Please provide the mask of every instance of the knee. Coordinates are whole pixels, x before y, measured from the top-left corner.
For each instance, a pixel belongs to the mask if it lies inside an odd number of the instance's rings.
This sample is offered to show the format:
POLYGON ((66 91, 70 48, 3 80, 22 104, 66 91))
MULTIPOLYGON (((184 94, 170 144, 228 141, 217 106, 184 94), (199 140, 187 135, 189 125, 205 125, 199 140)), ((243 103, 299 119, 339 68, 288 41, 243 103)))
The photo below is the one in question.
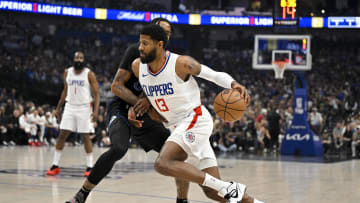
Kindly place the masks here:
POLYGON ((116 161, 121 159, 126 153, 128 149, 128 147, 124 146, 112 146, 109 151, 110 152, 112 156, 116 161))
POLYGON ((155 162, 154 167, 157 172, 164 175, 169 175, 169 166, 168 161, 167 161, 162 158, 158 157, 155 162))

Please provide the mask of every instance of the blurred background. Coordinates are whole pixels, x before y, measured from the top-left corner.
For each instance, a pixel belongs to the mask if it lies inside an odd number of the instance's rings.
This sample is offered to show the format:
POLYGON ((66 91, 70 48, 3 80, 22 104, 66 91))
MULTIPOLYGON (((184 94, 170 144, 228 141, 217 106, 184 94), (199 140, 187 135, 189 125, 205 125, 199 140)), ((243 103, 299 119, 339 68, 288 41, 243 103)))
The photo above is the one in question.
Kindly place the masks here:
MULTIPOLYGON (((198 79, 201 89, 202 103, 213 113, 215 126, 211 141, 214 149, 220 153, 240 152, 246 154, 279 154, 282 140, 293 119, 294 92, 296 75, 291 71, 286 71, 283 80, 274 80, 274 72, 266 70, 254 70, 252 66, 252 58, 254 51, 254 36, 258 34, 299 34, 311 36, 312 70, 305 73, 308 84, 308 121, 311 128, 322 140, 325 156, 341 156, 347 158, 357 157, 360 140, 360 79, 360 16, 360 2, 356 0, 286 0, 214 0, 208 1, 192 0, 155 0, 151 1, 139 0, 99 0, 89 1, 85 0, 71 1, 62 0, 4 1, 0 0, 0 145, 28 145, 28 135, 24 132, 20 118, 23 114, 31 118, 25 121, 36 127, 40 141, 39 146, 50 146, 54 144, 58 133, 58 123, 54 116, 54 110, 60 97, 64 82, 63 73, 73 62, 74 51, 81 50, 85 53, 86 62, 96 75, 100 86, 101 106, 93 141, 100 147, 106 147, 101 138, 106 134, 106 103, 112 96, 110 86, 124 52, 128 45, 138 41, 138 31, 153 18, 161 16, 170 20, 175 28, 168 49, 173 52, 192 56, 202 63, 216 70, 227 72, 248 89, 251 96, 251 102, 245 115, 241 120, 231 123, 226 123, 219 119, 213 111, 213 102, 215 97, 222 89, 211 83, 198 79), (291 8, 296 9, 288 11, 280 7, 284 2, 291 8), (296 7, 290 6, 295 1, 296 7)), ((82 140, 75 134, 68 139, 68 145, 80 145, 82 140)), ((129 145, 137 147, 136 143, 132 141, 129 145)))

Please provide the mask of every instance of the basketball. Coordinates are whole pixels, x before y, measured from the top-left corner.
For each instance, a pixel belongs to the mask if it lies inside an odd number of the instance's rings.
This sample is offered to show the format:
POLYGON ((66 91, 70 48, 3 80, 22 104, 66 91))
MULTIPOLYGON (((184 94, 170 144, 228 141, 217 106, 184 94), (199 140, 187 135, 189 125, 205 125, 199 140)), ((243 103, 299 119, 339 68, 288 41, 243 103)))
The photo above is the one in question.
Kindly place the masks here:
POLYGON ((240 93, 238 90, 232 89, 226 89, 222 91, 216 96, 214 103, 214 110, 219 117, 223 120, 227 122, 235 121, 240 119, 244 114, 247 108, 247 104, 244 98, 242 98, 240 93))

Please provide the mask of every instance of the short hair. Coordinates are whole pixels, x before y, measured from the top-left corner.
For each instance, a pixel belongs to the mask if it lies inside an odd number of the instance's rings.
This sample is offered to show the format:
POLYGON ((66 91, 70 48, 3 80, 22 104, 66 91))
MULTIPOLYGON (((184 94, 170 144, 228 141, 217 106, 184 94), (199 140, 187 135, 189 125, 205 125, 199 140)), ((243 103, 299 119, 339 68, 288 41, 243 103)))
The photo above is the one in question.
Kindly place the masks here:
POLYGON ((144 35, 148 35, 152 38, 151 39, 158 41, 163 41, 164 43, 163 49, 164 47, 164 50, 167 44, 168 40, 168 39, 167 35, 165 31, 160 25, 154 24, 150 24, 145 26, 141 29, 140 34, 144 35))
POLYGON ((160 17, 156 17, 158 18, 154 18, 151 22, 151 24, 160 24, 160 22, 165 22, 169 24, 171 29, 172 34, 174 32, 174 28, 170 21, 168 19, 160 17))
POLYGON ((77 50, 79 51, 75 51, 74 53, 74 57, 76 53, 82 54, 85 58, 85 55, 83 51, 77 50))

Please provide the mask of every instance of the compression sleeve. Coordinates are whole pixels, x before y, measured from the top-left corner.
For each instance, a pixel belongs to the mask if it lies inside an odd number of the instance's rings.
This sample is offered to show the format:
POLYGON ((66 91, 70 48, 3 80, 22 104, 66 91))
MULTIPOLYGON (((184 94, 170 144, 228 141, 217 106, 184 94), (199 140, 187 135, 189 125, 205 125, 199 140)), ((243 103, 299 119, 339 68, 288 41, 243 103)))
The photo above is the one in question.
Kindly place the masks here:
POLYGON ((224 72, 217 72, 208 67, 208 66, 201 64, 201 70, 198 76, 199 77, 205 79, 214 83, 222 87, 226 88, 231 89, 231 84, 234 80, 230 75, 224 72))

